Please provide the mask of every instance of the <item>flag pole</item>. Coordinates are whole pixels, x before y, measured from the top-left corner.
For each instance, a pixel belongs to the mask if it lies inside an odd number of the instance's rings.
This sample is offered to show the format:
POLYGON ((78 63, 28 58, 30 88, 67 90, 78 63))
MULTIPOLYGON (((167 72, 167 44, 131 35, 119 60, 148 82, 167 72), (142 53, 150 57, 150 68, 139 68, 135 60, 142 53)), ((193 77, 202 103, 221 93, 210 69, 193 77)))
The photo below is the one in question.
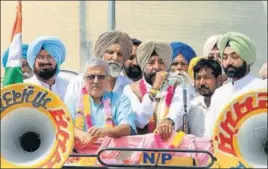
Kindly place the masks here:
POLYGON ((22 83, 23 81, 23 77, 21 67, 22 47, 22 5, 20 0, 18 0, 17 3, 16 18, 13 27, 12 31, 11 38, 7 60, 3 82, 3 86, 5 86, 18 83, 22 83))
POLYGON ((11 38, 10 42, 12 42, 12 40, 14 36, 17 32, 22 32, 22 9, 21 0, 18 0, 17 3, 17 7, 16 18, 13 26, 11 38))
POLYGON ((111 30, 115 30, 116 24, 115 9, 115 0, 109 0, 108 3, 108 29, 111 30))

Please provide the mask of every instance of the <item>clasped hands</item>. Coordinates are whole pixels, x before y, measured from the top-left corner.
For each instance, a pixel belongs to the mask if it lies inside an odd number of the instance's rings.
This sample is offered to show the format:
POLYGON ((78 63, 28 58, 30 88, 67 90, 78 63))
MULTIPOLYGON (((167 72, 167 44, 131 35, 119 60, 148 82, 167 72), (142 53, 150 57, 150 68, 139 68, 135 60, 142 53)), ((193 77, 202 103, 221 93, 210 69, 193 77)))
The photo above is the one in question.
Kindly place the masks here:
POLYGON ((85 147, 99 139, 99 138, 104 137, 108 135, 108 131, 104 128, 93 127, 89 128, 87 132, 80 130, 76 130, 75 139, 75 144, 80 146, 78 147, 81 148, 85 147))
POLYGON ((166 141, 170 138, 171 135, 173 130, 174 130, 173 127, 174 129, 173 122, 169 119, 165 119, 157 126, 156 130, 156 134, 157 132, 163 140, 166 141))

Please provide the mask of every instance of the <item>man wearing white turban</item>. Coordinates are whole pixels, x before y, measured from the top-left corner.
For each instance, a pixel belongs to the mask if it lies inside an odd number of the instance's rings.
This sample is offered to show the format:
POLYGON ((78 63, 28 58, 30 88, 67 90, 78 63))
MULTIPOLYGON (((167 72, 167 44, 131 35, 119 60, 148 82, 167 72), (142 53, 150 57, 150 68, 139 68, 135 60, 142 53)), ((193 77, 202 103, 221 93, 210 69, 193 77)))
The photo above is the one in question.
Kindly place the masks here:
MULTIPOLYGON (((220 39, 224 36, 219 34, 218 35, 214 35, 209 37, 206 41, 203 47, 203 57, 206 58, 216 60, 221 64, 221 58, 219 48, 219 43, 220 39)), ((223 77, 223 82, 227 82, 228 78, 223 71, 222 79, 223 77)))
POLYGON ((57 95, 62 99, 64 99, 68 83, 68 81, 56 75, 60 72, 60 65, 65 61, 66 49, 64 45, 58 38, 50 36, 42 36, 31 42, 29 45, 27 53, 27 61, 34 73, 34 76, 24 81, 25 82, 39 85, 49 89, 57 95))
POLYGON ((203 47, 203 56, 207 58, 219 60, 220 61, 221 59, 219 51, 219 45, 218 43, 220 39, 223 36, 221 35, 214 35, 210 37, 209 37, 206 41, 203 47))
POLYGON ((138 130, 138 134, 150 133, 156 130, 160 135, 164 139, 168 139, 172 131, 172 130, 176 130, 181 126, 182 122, 181 122, 183 114, 181 110, 183 110, 182 102, 181 93, 178 88, 171 86, 171 88, 163 89, 163 84, 165 83, 167 75, 168 75, 167 71, 171 64, 172 50, 171 46, 167 43, 159 41, 150 40, 142 43, 137 50, 137 61, 141 68, 143 73, 143 77, 138 81, 126 86, 123 93, 128 96, 131 102, 132 107, 136 117, 135 122, 138 130), (164 100, 165 100, 163 104, 158 100, 157 96, 161 91, 165 90, 164 100), (172 110, 179 110, 177 111, 170 111, 172 110), (164 106, 161 108, 162 104, 164 106))
POLYGON ((214 126, 217 119, 220 114, 223 110, 226 105, 237 96, 249 91, 262 88, 267 88, 267 82, 253 76, 250 72, 250 68, 254 63, 256 59, 256 48, 254 42, 250 38, 245 35, 241 33, 234 32, 231 32, 224 34, 219 43, 220 50, 220 54, 222 58, 222 65, 225 72, 228 77, 231 78, 231 81, 225 84, 216 90, 212 97, 211 102, 208 121, 205 126, 205 136, 211 137, 214 126))

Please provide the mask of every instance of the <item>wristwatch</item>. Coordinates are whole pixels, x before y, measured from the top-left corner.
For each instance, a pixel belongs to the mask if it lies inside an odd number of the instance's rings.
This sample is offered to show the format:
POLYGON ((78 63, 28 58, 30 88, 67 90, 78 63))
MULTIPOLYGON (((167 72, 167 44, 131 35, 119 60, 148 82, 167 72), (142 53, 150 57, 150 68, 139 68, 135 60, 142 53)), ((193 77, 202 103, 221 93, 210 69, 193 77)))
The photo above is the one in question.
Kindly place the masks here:
POLYGON ((156 95, 158 91, 157 89, 151 88, 149 91, 149 97, 152 102, 156 101, 155 100, 156 95))
POLYGON ((154 96, 150 93, 148 94, 151 101, 154 102, 155 100, 155 94, 154 96))
POLYGON ((154 95, 156 95, 158 91, 157 89, 151 88, 149 92, 150 93, 154 95))

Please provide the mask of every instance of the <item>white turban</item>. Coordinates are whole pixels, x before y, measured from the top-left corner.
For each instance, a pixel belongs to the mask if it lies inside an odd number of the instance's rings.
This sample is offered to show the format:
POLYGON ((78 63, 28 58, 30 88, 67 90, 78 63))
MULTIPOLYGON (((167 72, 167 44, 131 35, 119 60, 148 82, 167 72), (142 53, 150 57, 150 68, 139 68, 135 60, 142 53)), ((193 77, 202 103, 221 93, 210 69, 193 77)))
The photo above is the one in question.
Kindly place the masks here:
POLYGON ((219 43, 218 45, 219 39, 223 36, 219 34, 220 35, 214 35, 208 38, 205 43, 203 47, 203 55, 204 57, 208 57, 209 53, 211 52, 215 45, 219 48, 219 43))

